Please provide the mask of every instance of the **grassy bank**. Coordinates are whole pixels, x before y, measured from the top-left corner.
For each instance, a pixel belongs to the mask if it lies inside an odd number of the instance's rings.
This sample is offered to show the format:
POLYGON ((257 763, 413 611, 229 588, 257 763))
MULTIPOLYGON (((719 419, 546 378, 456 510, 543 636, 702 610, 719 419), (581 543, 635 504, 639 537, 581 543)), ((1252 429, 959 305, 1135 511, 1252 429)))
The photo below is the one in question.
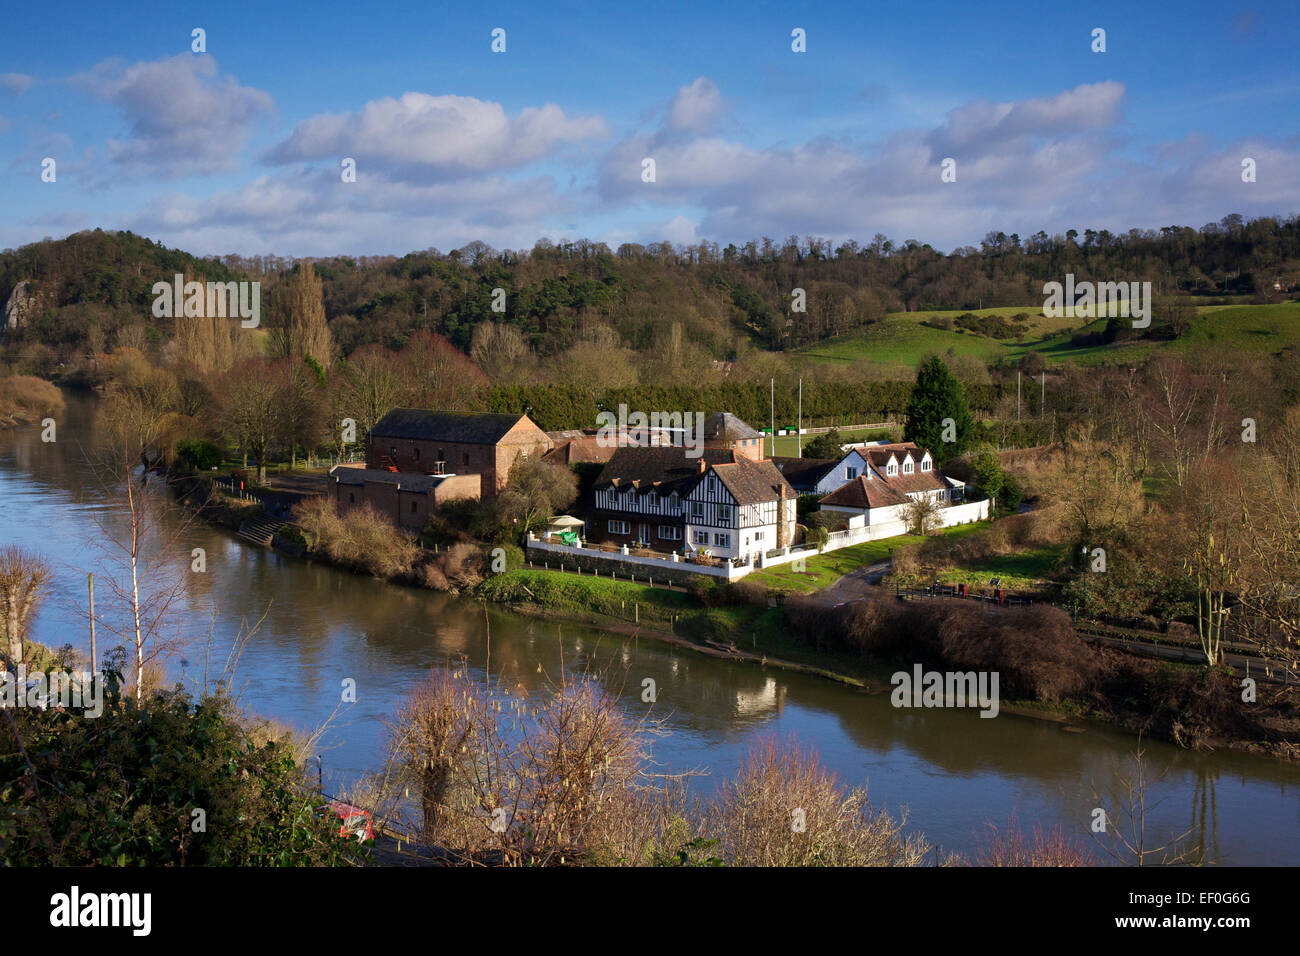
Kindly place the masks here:
MULTIPOLYGON (((901 547, 924 542, 931 539, 918 535, 903 535, 851 546, 827 553, 808 557, 805 571, 797 571, 789 564, 758 570, 746 577, 745 581, 776 591, 805 594, 821 590, 852 571, 887 560, 901 547)), ((939 535, 945 537, 958 538, 975 533, 987 527, 987 522, 945 528, 939 535)))

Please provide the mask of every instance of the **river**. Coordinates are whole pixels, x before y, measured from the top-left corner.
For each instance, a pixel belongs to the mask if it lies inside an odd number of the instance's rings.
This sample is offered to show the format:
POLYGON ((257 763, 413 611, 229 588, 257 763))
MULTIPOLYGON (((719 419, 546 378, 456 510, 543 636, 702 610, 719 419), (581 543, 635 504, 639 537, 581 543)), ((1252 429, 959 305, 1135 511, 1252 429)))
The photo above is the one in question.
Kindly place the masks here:
MULTIPOLYGON (((1095 806, 1116 807, 1137 745, 1136 737, 1089 724, 1083 733, 1064 733, 1057 724, 1006 714, 982 720, 975 709, 899 710, 884 695, 867 695, 823 679, 708 658, 657 643, 490 610, 491 669, 530 689, 542 689, 564 671, 600 673, 633 713, 642 713, 641 681, 654 678, 667 734, 654 743, 654 758, 663 769, 705 771, 694 785, 707 790, 735 769, 751 744, 762 735, 797 736, 849 783, 868 785, 871 802, 896 814, 906 807, 909 825, 945 850, 971 851, 991 823, 1002 825, 1013 815, 1027 831, 1040 823, 1086 841, 1095 806)), ((236 682, 244 708, 310 730, 336 710, 344 680, 355 679, 358 699, 335 718, 322 739, 326 786, 329 790, 381 764, 387 717, 428 670, 463 655, 480 674, 488 658, 488 625, 481 605, 431 592, 398 587, 246 545, 225 531, 193 521, 181 530, 171 562, 188 573, 192 547, 206 551, 206 572, 189 574, 192 587, 176 609, 184 645, 169 660, 172 677, 199 675, 206 654, 218 671, 242 623, 266 619, 240 656, 236 682), (203 650, 211 625, 212 652, 203 650)), ((55 568, 55 582, 34 623, 34 636, 45 644, 89 647, 84 603, 87 571, 107 572, 99 542, 125 526, 121 508, 87 460, 97 443, 94 398, 71 391, 53 443, 43 442, 38 427, 0 433, 0 542, 40 551, 55 568)), ((1149 774, 1160 778, 1148 792, 1147 843, 1155 846, 1189 829, 1211 863, 1246 865, 1300 865, 1300 768, 1245 754, 1188 752, 1160 742, 1144 741, 1149 774)), ((170 511, 161 516, 162 527, 176 528, 180 519, 170 511)))

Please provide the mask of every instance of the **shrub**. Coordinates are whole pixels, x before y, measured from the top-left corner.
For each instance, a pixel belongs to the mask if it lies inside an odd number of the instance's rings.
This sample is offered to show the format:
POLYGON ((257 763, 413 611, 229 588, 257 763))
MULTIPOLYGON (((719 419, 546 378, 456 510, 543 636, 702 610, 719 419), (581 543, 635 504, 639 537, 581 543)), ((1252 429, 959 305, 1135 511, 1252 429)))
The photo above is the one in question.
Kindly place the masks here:
POLYGON ((344 865, 359 861, 358 844, 337 838, 337 823, 325 814, 322 797, 311 792, 285 743, 257 738, 242 724, 228 696, 216 695, 194 701, 178 690, 147 696, 141 706, 116 692, 108 692, 103 715, 93 721, 61 710, 17 709, 12 716, 27 756, 23 755, 9 723, 0 721, 0 861, 7 865, 120 866, 218 865, 227 866, 344 865), (193 809, 204 809, 206 828, 195 833, 193 809), (30 785, 29 756, 40 784, 39 797, 30 785))
POLYGON ((323 497, 313 497, 298 504, 294 511, 294 522, 300 527, 311 550, 347 567, 368 572, 381 578, 397 578, 409 575, 420 553, 420 548, 405 531, 396 528, 367 505, 340 515, 332 502, 323 497))
POLYGON ((702 830, 718 840, 719 853, 729 864, 746 866, 919 866, 930 849, 923 837, 902 835, 904 822, 868 806, 865 789, 845 787, 831 770, 823 766, 814 750, 801 748, 795 741, 781 743, 769 737, 754 744, 735 777, 722 783, 717 796, 705 812, 702 830))
POLYGON ((175 456, 179 464, 191 470, 208 471, 220 465, 222 460, 222 456, 219 449, 211 442, 202 439, 180 440, 176 446, 175 456))
POLYGON ((0 376, 0 418, 26 423, 34 422, 47 415, 62 410, 66 404, 58 387, 43 379, 27 375, 0 376))

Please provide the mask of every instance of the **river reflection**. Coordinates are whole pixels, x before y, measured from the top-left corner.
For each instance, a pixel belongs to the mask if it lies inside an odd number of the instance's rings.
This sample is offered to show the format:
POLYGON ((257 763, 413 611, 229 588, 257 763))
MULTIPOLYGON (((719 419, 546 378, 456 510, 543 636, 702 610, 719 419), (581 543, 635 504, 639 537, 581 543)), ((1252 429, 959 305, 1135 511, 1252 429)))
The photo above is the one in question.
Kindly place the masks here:
MULTIPOLYGON (((543 691, 566 674, 596 673, 633 714, 643 712, 642 679, 654 678, 668 734, 654 742, 654 758, 665 771, 705 770, 693 785, 706 791, 735 768, 752 742, 761 734, 798 735, 848 782, 869 784, 872 801, 894 812, 908 808, 909 824, 946 849, 969 851, 989 822, 1001 824, 1014 814, 1027 830, 1039 822, 1085 839, 1095 806, 1116 807, 1137 739, 1093 727, 1083 734, 1064 733, 1056 725, 1006 714, 989 721, 973 710, 895 710, 886 695, 868 695, 820 679, 706 658, 649 641, 604 634, 591 628, 532 620, 430 592, 397 587, 245 545, 225 532, 192 522, 180 532, 172 561, 187 573, 191 548, 205 548, 207 572, 189 575, 192 587, 179 611, 187 644, 168 664, 175 677, 201 675, 206 658, 219 671, 241 626, 264 619, 240 658, 236 683, 245 707, 305 729, 318 725, 337 708, 345 679, 356 680, 357 702, 339 714, 324 737, 326 786, 332 787, 380 764, 385 735, 384 720, 428 670, 463 656, 479 673, 486 665, 527 690, 543 691), (211 654, 203 647, 212 622, 211 654)), ((123 525, 122 515, 86 460, 95 438, 93 398, 70 392, 55 444, 43 444, 37 428, 0 434, 0 543, 17 543, 42 552, 56 567, 56 585, 34 624, 37 640, 86 648, 85 573, 99 568, 101 556, 92 542, 123 525)), ((1147 842, 1157 844, 1190 829, 1212 863, 1300 864, 1300 769, 1244 755, 1188 752, 1146 740, 1148 771, 1164 777, 1152 788, 1147 842)), ((175 531, 175 514, 161 520, 175 531)))

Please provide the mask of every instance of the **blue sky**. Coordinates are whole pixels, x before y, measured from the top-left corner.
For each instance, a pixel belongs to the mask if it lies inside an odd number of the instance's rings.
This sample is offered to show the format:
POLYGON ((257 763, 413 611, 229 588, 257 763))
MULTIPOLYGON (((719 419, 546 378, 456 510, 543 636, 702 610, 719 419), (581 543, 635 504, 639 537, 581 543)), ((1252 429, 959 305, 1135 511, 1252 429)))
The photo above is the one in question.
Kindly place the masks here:
POLYGON ((945 250, 978 242, 986 232, 1201 225, 1229 214, 1300 213, 1300 17, 1294 4, 1087 4, 817 4, 731 3, 405 5, 326 2, 312 4, 131 4, 113 9, 73 3, 12 8, 0 46, 0 246, 12 246, 85 228, 127 228, 200 254, 364 255, 455 248, 477 238, 499 248, 529 248, 538 237, 685 243, 813 234, 833 239, 914 238, 945 250), (357 160, 357 182, 341 182, 341 158, 357 160), (190 52, 194 27, 205 29, 207 53, 190 52), (506 30, 506 53, 491 52, 491 30, 506 30), (791 51, 791 30, 805 29, 807 53, 791 51), (956 182, 941 182, 940 163, 956 160, 956 182), (1106 53, 1090 50, 1095 27, 1106 30, 1106 53), (1245 156, 1256 160, 1256 182, 1240 180, 1245 156), (56 160, 56 182, 41 182, 44 158, 56 160), (655 159, 656 182, 641 181, 645 158, 655 159))

